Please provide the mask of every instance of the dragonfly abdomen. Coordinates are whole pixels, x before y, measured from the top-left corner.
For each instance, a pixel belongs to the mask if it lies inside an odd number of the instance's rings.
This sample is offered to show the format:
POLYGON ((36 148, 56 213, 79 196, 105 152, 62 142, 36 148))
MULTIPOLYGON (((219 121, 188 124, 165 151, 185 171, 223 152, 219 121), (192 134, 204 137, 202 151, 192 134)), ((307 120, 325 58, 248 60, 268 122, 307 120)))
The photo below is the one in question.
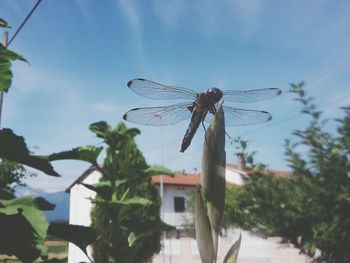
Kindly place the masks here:
POLYGON ((189 146, 200 124, 204 119, 207 112, 208 111, 199 111, 195 109, 192 114, 191 121, 187 129, 181 145, 181 149, 180 152, 184 152, 189 146))

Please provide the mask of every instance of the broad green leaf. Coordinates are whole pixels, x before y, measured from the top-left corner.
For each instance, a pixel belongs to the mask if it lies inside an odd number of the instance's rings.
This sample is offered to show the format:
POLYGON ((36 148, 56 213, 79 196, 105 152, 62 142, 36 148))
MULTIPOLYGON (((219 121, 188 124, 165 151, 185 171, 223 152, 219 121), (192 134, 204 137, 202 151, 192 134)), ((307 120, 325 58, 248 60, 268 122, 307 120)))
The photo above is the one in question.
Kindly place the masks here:
POLYGON ((31 262, 38 257, 46 254, 46 250, 44 243, 46 236, 48 225, 44 212, 38 209, 35 200, 30 196, 9 200, 0 200, 0 202, 6 207, 0 208, 0 253, 13 254, 23 261, 26 262, 31 262))
POLYGON ((210 223, 207 214, 205 206, 202 197, 201 192, 199 186, 195 191, 195 228, 197 243, 198 248, 201 260, 204 263, 213 263, 215 259, 214 249, 212 236, 210 223))
POLYGON ((87 146, 83 146, 85 147, 81 147, 73 148, 73 149, 69 151, 65 151, 57 153, 52 154, 48 156, 48 160, 52 161, 63 160, 79 160, 88 162, 92 164, 97 165, 97 159, 99 155, 103 148, 104 147, 87 146))
POLYGON ((231 247, 227 253, 224 259, 223 263, 237 263, 237 259, 240 247, 241 241, 241 232, 240 235, 238 239, 231 247))
POLYGON ((20 212, 14 214, 8 215, 0 212, 0 254, 15 255, 19 259, 24 262, 32 262, 40 256, 46 254, 46 250, 44 246, 44 241, 38 234, 31 224, 24 215, 20 212))
POLYGON ((11 28, 11 26, 6 22, 8 21, 3 20, 5 19, 0 18, 0 27, 7 28, 11 28))
POLYGON ((163 222, 159 220, 152 220, 154 221, 143 222, 142 228, 146 230, 141 233, 139 233, 135 234, 134 232, 130 233, 128 238, 129 246, 131 246, 135 244, 138 240, 148 235, 150 235, 154 233, 155 232, 170 231, 175 229, 176 228, 163 222))
POLYGON ((129 217, 134 215, 138 210, 139 209, 145 206, 149 206, 152 202, 148 199, 136 196, 132 198, 128 199, 108 201, 96 199, 93 199, 91 202, 97 205, 105 207, 112 211, 112 210, 118 213, 118 223, 122 223, 124 220, 128 220, 129 217))
POLYGON ((47 157, 41 156, 37 156, 31 155, 24 140, 24 138, 13 133, 12 129, 0 129, 0 157, 6 159, 20 163, 26 165, 44 172, 49 175, 56 176, 60 176, 53 168, 53 167, 48 161, 47 157))
POLYGON ((92 227, 88 227, 76 225, 72 225, 64 223, 51 223, 48 229, 48 234, 52 235, 57 237, 75 244, 77 246, 88 256, 87 251, 87 246, 93 243, 97 238, 96 232, 95 231, 92 227))
MULTIPOLYGON (((107 201, 111 200, 114 188, 112 187, 110 182, 106 181, 107 182, 101 182, 93 185, 82 183, 82 185, 91 190, 94 191, 101 197, 105 200, 107 201)), ((126 180, 119 180, 116 182, 119 186, 120 185, 126 182, 126 180)))
POLYGON ((36 202, 34 198, 30 196, 23 197, 10 200, 0 200, 0 201, 6 208, 0 208, 0 212, 7 215, 16 214, 19 210, 23 211, 23 214, 31 224, 38 234, 44 239, 46 235, 48 224, 43 211, 39 210, 36 202))
POLYGON ((20 60, 26 62, 28 61, 21 55, 15 52, 6 48, 3 44, 0 43, 0 59, 7 60, 7 61, 12 60, 20 60))
POLYGON ((16 60, 26 61, 26 60, 23 56, 16 53, 6 48, 5 46, 0 43, 0 91, 7 92, 9 89, 11 85, 13 75, 11 71, 11 61, 16 60))
POLYGON ((167 168, 163 166, 159 165, 155 165, 148 167, 145 171, 147 174, 152 176, 157 175, 165 175, 174 176, 174 172, 167 168))

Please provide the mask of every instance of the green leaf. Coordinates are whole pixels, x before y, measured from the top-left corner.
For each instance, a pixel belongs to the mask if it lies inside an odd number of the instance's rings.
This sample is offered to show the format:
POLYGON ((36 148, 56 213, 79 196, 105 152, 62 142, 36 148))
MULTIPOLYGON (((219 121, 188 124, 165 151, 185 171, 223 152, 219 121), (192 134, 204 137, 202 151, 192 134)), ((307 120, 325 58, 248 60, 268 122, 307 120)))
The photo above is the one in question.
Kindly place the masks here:
POLYGON ((4 20, 5 19, 0 18, 0 27, 6 28, 10 28, 12 27, 8 25, 10 24, 6 23, 8 22, 4 20))
POLYGON ((76 225, 72 225, 64 223, 51 223, 48 229, 48 234, 55 236, 62 239, 73 243, 77 246, 88 256, 87 251, 87 246, 91 244, 95 241, 96 241, 97 237, 95 230, 91 227, 88 227, 76 225))
POLYGON ((37 197, 36 199, 35 197, 35 203, 38 208, 39 209, 43 211, 49 211, 54 209, 56 205, 49 202, 45 199, 41 197, 37 197))
POLYGON ((39 210, 36 201, 30 196, 23 197, 10 200, 1 200, 1 202, 6 208, 0 208, 0 212, 7 215, 16 214, 19 210, 23 211, 23 214, 28 220, 32 225, 38 234, 43 238, 45 238, 48 224, 43 211, 39 210))
POLYGON ((214 117, 210 127, 206 130, 206 139, 203 148, 202 167, 201 180, 202 178, 203 192, 207 201, 207 211, 211 227, 213 242, 215 257, 216 257, 218 249, 218 236, 220 232, 225 203, 226 184, 225 175, 226 160, 225 145, 225 125, 224 114, 222 109, 222 105, 220 105, 214 117))
POLYGON ((81 147, 73 148, 73 149, 69 151, 65 151, 57 153, 52 154, 48 156, 48 160, 52 161, 63 160, 79 160, 88 162, 92 164, 97 165, 97 159, 99 155, 103 148, 104 147, 87 146, 83 146, 85 147, 81 147))
POLYGON ((24 138, 13 133, 12 129, 0 129, 0 157, 6 159, 20 163, 26 165, 44 172, 49 175, 56 176, 60 176, 53 168, 46 156, 37 156, 31 155, 24 140, 24 138))
POLYGON ((165 175, 174 176, 175 173, 169 169, 163 166, 159 165, 155 165, 148 167, 145 171, 148 175, 152 176, 157 175, 165 175))
POLYGON ((138 258, 138 254, 142 251, 142 246, 140 245, 135 245, 131 247, 117 248, 107 247, 108 254, 113 258, 113 261, 110 262, 119 262, 128 263, 143 262, 138 258))
POLYGON ((136 196, 128 199, 120 200, 107 201, 99 200, 92 200, 92 203, 108 205, 113 206, 133 205, 142 206, 147 206, 153 203, 148 199, 141 197, 136 196))
POLYGON ((9 60, 15 61, 13 60, 20 60, 26 62, 28 61, 21 55, 15 52, 6 48, 3 44, 0 43, 0 59, 9 60))
MULTIPOLYGON (((111 200, 112 195, 114 190, 110 182, 106 181, 107 182, 101 182, 93 185, 82 183, 82 185, 91 190, 94 191, 101 197, 105 200, 107 201, 111 200)), ((119 180, 116 182, 119 186, 120 185, 126 182, 126 180, 119 180)))
POLYGON ((20 259, 25 262, 31 262, 38 257, 46 254, 46 250, 44 243, 46 236, 48 225, 44 212, 38 209, 35 201, 31 196, 24 197, 10 200, 0 200, 0 201, 5 207, 0 209, 0 254, 4 253, 9 255, 14 254, 20 259))
POLYGON ((202 163, 201 178, 203 190, 206 199, 210 200, 215 197, 217 193, 216 182, 219 177, 225 178, 225 160, 226 156, 225 149, 225 124, 224 115, 221 104, 218 110, 214 117, 210 127, 206 130, 205 141, 203 147, 202 163))
POLYGON ((195 228, 197 243, 198 248, 202 263, 203 262, 211 263, 214 262, 215 257, 215 253, 214 249, 212 236, 210 223, 207 214, 205 206, 202 197, 201 192, 199 186, 195 191, 195 228))
POLYGON ((33 227, 27 219, 23 214, 19 213, 8 215, 0 212, 0 254, 15 255, 19 259, 24 262, 32 262, 36 259, 41 255, 45 255, 46 251, 43 244, 43 240, 37 233, 33 227))
POLYGON ((92 123, 89 127, 89 128, 92 132, 96 134, 97 137, 104 139, 106 139, 106 136, 113 131, 112 130, 112 129, 110 125, 109 125, 104 121, 99 121, 101 122, 92 123))
POLYGON ((143 226, 142 226, 145 231, 136 234, 133 232, 130 233, 128 237, 128 240, 129 246, 133 246, 137 241, 144 237, 148 235, 150 235, 156 232, 169 231, 173 230, 176 228, 163 222, 159 220, 151 220, 153 221, 143 222, 143 226))
POLYGON ((237 259, 240 247, 241 239, 241 232, 240 235, 238 239, 231 247, 227 253, 224 259, 223 263, 237 263, 237 259))
POLYGON ((136 236, 134 232, 131 232, 128 237, 128 241, 129 247, 133 245, 136 241, 136 236))
POLYGON ((9 89, 11 85, 13 75, 11 71, 11 61, 18 60, 24 61, 27 62, 25 58, 23 56, 16 53, 6 48, 5 46, 0 43, 0 91, 7 92, 9 89))

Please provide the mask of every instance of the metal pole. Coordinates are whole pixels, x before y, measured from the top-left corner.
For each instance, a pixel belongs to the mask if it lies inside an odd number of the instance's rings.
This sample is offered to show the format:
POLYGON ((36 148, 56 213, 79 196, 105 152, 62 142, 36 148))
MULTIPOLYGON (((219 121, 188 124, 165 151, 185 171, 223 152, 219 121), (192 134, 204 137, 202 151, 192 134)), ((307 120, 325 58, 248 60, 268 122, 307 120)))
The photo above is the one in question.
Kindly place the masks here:
MULTIPOLYGON (((163 178, 163 175, 160 175, 160 189, 161 207, 161 220, 164 221, 164 202, 163 204, 164 196, 163 178)), ((163 263, 165 263, 166 260, 165 255, 165 240, 166 234, 164 231, 162 235, 163 247, 162 259, 163 263)), ((161 156, 161 164, 162 166, 164 162, 163 159, 163 128, 161 125, 161 148, 160 146, 161 152, 160 151, 161 156)))
MULTIPOLYGON (((2 90, 0 93, 0 129, 1 127, 1 123, 2 109, 3 105, 4 93, 2 90)), ((2 43, 6 48, 8 45, 8 32, 4 32, 3 37, 2 43)))

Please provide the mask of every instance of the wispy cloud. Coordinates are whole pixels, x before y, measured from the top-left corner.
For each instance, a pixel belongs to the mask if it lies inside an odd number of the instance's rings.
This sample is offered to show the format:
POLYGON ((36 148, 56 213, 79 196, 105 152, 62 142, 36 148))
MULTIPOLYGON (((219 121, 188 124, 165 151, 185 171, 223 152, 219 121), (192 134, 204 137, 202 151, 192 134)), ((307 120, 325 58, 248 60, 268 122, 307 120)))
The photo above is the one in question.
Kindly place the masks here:
POLYGON ((191 10, 192 5, 190 5, 190 2, 182 0, 171 0, 167 1, 159 0, 153 0, 152 5, 155 13, 158 18, 161 22, 161 23, 167 27, 173 28, 177 26, 178 22, 186 15, 186 10, 189 11, 193 11, 191 10))
POLYGON ((263 9, 263 2, 260 0, 255 1, 237 0, 232 1, 224 0, 187 1, 181 0, 173 0, 167 1, 157 0, 153 0, 153 9, 158 18, 165 27, 174 28, 182 24, 186 21, 188 27, 198 30, 201 33, 209 37, 214 37, 218 35, 223 35, 234 36, 234 34, 242 34, 243 37, 250 35, 256 28, 259 24, 260 19, 260 15, 263 9), (235 27, 239 27, 240 31, 239 32, 232 30, 235 27))
POLYGON ((75 4, 76 3, 83 18, 88 25, 91 29, 95 30, 97 29, 96 24, 96 23, 93 16, 91 15, 92 13, 90 9, 89 11, 89 2, 91 1, 83 0, 75 0, 75 4))
POLYGON ((128 25, 134 36, 137 50, 140 56, 143 57, 142 36, 142 30, 141 13, 135 1, 131 0, 116 0, 118 4, 118 5, 121 9, 120 13, 124 16, 126 20, 128 25))

